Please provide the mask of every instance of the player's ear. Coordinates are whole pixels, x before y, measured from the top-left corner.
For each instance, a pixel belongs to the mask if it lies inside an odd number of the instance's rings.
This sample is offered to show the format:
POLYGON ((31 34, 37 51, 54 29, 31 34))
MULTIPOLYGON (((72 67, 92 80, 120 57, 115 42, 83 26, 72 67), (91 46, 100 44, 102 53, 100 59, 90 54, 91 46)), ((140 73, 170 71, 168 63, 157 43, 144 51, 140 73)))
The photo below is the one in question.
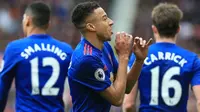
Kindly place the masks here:
POLYGON ((22 20, 23 26, 27 26, 27 20, 28 22, 27 15, 25 13, 23 16, 23 22, 22 20))
POLYGON ((158 30, 156 26, 154 25, 152 25, 152 30, 154 34, 158 34, 158 30))
POLYGON ((26 16, 25 24, 26 26, 30 26, 32 22, 32 18, 30 16, 26 16))
POLYGON ((86 25, 86 29, 93 32, 94 31, 96 31, 96 27, 91 23, 87 23, 86 25))

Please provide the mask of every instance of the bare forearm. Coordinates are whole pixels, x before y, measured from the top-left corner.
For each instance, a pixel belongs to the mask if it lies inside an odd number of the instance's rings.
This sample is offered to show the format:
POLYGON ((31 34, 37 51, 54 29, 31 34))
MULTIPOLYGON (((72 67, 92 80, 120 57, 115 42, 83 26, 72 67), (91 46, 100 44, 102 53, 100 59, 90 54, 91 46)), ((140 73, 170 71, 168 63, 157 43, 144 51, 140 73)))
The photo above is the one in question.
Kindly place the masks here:
POLYGON ((128 57, 127 59, 119 58, 119 66, 115 81, 114 81, 113 85, 116 91, 117 95, 119 95, 118 98, 122 99, 124 98, 125 88, 126 90, 127 75, 127 71, 128 57))
POLYGON ((129 73, 128 74, 127 78, 126 93, 130 93, 133 87, 137 81, 139 76, 140 75, 143 64, 143 61, 138 61, 136 60, 133 65, 129 73))
POLYGON ((197 109, 197 112, 200 112, 200 101, 197 101, 196 105, 197 109))

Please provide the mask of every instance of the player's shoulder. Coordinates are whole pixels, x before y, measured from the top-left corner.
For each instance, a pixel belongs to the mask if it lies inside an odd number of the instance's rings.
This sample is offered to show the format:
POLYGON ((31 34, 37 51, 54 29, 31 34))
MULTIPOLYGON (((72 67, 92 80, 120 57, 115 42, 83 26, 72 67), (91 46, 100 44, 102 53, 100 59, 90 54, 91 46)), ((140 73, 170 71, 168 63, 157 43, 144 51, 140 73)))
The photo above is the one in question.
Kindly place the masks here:
POLYGON ((23 45, 26 45, 23 43, 27 40, 24 38, 20 39, 14 40, 8 43, 6 49, 7 50, 19 49, 22 48, 23 45))
POLYGON ((80 52, 80 51, 75 49, 72 55, 72 61, 76 62, 77 63, 88 63, 86 62, 90 63, 94 61, 98 61, 97 62, 101 61, 101 60, 100 56, 96 54, 96 55, 93 53, 90 54, 89 52, 88 54, 86 50, 84 54, 84 51, 80 52))
POLYGON ((71 53, 73 52, 73 48, 71 47, 72 46, 67 43, 59 40, 58 40, 53 37, 52 38, 53 40, 57 45, 58 46, 68 52, 71 53))
POLYGON ((25 41, 27 40, 23 38, 21 39, 14 40, 8 43, 5 49, 4 54, 6 57, 15 57, 15 58, 19 57, 21 52, 26 44, 25 41))
POLYGON ((74 51, 74 54, 82 56, 91 55, 91 56, 96 55, 101 53, 101 51, 95 47, 89 42, 85 39, 81 39, 81 40, 76 47, 74 51))
POLYGON ((84 65, 85 64, 92 64, 101 63, 101 60, 98 56, 94 55, 85 55, 81 57, 79 63, 84 65))
POLYGON ((196 56, 196 54, 195 53, 184 48, 176 44, 170 43, 154 43, 156 44, 152 44, 149 48, 150 53, 151 52, 156 51, 160 49, 162 49, 162 51, 165 51, 167 49, 172 52, 176 52, 180 54, 180 55, 187 56, 196 56))
POLYGON ((102 63, 101 59, 98 57, 94 55, 82 55, 74 56, 74 51, 71 59, 71 63, 70 61, 71 65, 70 69, 71 68, 76 68, 76 70, 79 70, 80 67, 84 67, 86 71, 87 70, 89 70, 85 68, 89 67, 94 66, 94 65, 99 64, 101 65, 102 63))
POLYGON ((14 41, 9 42, 9 45, 17 45, 21 43, 22 42, 24 42, 28 39, 24 38, 19 38, 21 39, 12 40, 14 41))
POLYGON ((91 44, 89 42, 85 41, 82 39, 77 46, 74 51, 72 57, 72 61, 80 62, 84 61, 93 60, 100 60, 101 55, 101 51, 96 48, 91 44))
POLYGON ((176 45, 178 49, 178 53, 179 52, 183 55, 185 55, 190 58, 192 55, 192 57, 196 57, 198 55, 196 53, 184 48, 180 46, 176 45))

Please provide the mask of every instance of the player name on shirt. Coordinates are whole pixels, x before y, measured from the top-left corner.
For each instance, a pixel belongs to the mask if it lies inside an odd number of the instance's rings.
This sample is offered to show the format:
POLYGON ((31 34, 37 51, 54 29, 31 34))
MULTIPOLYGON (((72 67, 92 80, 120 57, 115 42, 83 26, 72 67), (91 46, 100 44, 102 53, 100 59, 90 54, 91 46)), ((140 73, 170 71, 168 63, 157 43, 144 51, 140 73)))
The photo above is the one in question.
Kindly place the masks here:
POLYGON ((147 65, 151 65, 153 62, 161 60, 170 60, 176 62, 174 63, 178 63, 182 68, 187 62, 187 60, 181 57, 181 56, 174 53, 168 52, 157 52, 156 56, 155 54, 151 54, 145 59, 144 64, 147 65))
POLYGON ((44 51, 51 52, 57 55, 61 60, 65 60, 67 56, 68 55, 64 52, 58 47, 54 45, 41 43, 42 44, 35 44, 32 46, 27 46, 29 47, 25 48, 23 52, 21 52, 21 57, 25 58, 26 59, 30 58, 28 57, 30 56, 34 53, 38 52, 39 51, 44 51))

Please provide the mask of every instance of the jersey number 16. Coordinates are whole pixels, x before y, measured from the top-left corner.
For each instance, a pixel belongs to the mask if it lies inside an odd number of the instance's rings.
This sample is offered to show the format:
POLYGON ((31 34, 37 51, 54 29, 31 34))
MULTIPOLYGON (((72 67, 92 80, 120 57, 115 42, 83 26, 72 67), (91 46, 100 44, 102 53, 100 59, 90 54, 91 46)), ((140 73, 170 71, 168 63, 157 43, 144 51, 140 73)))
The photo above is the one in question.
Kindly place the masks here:
POLYGON ((182 88, 180 82, 174 79, 171 78, 176 75, 180 75, 180 67, 175 66, 170 68, 164 73, 163 78, 161 82, 161 85, 159 85, 159 78, 160 68, 161 67, 157 66, 152 69, 151 70, 152 77, 151 86, 151 96, 150 105, 158 105, 159 101, 158 103, 159 92, 158 94, 159 86, 161 86, 161 96, 166 105, 170 106, 174 106, 179 103, 180 100, 182 95, 182 88), (169 93, 169 89, 171 88, 174 89, 174 95, 171 97, 169 93))

